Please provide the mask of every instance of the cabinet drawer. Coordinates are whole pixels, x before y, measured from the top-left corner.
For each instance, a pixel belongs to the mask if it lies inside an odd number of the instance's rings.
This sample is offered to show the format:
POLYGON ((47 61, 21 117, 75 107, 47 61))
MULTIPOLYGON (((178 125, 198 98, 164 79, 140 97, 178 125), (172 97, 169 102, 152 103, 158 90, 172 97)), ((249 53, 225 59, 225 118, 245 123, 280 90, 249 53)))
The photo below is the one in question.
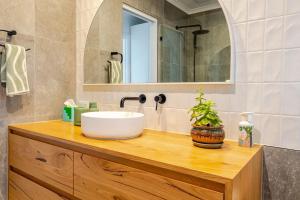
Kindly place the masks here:
POLYGON ((74 155, 74 195, 80 199, 91 200, 113 200, 117 199, 128 200, 177 200, 181 199, 188 200, 222 200, 224 195, 222 193, 175 180, 151 173, 112 162, 75 152, 74 155))
POLYGON ((52 186, 70 194, 73 194, 73 151, 68 150, 58 147, 26 138, 13 134, 9 134, 9 165, 30 175, 52 186))
POLYGON ((40 199, 47 200, 67 200, 66 198, 62 197, 55 193, 31 181, 14 172, 10 171, 9 174, 9 200, 42 200, 40 199))

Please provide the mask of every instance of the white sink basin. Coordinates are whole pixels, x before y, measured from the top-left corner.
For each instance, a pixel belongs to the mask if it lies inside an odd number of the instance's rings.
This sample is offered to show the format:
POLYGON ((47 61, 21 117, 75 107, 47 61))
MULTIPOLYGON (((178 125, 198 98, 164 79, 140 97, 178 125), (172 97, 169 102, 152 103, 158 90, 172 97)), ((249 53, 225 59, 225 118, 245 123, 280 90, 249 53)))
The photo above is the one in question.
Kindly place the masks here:
POLYGON ((130 112, 91 112, 82 114, 81 119, 81 125, 82 133, 87 137, 95 138, 100 139, 128 139, 137 137, 141 135, 143 131, 144 127, 144 114, 140 113, 130 112))

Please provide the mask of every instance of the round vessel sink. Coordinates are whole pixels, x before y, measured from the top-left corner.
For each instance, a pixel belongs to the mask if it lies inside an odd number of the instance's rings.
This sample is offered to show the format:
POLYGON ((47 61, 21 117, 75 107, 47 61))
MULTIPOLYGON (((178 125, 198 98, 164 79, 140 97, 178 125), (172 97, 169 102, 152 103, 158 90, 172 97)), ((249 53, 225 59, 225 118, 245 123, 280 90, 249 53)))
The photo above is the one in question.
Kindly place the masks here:
POLYGON ((141 135, 143 131, 144 127, 144 114, 140 113, 132 112, 91 112, 82 114, 81 119, 81 125, 82 133, 87 137, 99 139, 128 139, 137 137, 141 135))

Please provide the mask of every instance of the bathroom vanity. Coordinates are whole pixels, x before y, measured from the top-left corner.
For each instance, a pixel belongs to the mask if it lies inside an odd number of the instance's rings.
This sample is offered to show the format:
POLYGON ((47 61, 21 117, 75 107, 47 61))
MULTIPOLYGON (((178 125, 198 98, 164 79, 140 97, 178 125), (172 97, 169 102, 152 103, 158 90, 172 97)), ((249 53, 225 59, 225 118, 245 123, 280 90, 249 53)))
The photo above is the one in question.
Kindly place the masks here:
POLYGON ((9 199, 36 200, 82 199, 87 200, 154 200, 158 199, 171 200, 232 200, 261 200, 262 152, 262 147, 257 145, 250 149, 239 147, 235 141, 225 141, 223 148, 214 150, 197 148, 193 146, 190 136, 174 134, 159 131, 145 130, 141 137, 129 140, 109 141, 90 139, 83 136, 80 127, 76 127, 68 123, 60 121, 50 121, 46 122, 22 124, 9 126, 9 199))

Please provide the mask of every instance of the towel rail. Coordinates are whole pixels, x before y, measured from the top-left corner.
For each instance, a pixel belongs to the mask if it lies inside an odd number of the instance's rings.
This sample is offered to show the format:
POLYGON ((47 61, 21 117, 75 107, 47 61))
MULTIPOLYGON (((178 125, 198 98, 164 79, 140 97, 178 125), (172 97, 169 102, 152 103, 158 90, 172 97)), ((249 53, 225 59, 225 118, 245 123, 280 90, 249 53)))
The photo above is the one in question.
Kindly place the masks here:
POLYGON ((17 32, 14 30, 8 31, 10 30, 0 29, 0 32, 6 32, 8 36, 12 36, 17 35, 17 32))
MULTIPOLYGON (((16 35, 17 35, 17 31, 15 30, 10 30, 0 29, 0 32, 6 32, 8 36, 11 36, 9 37, 16 35)), ((32 49, 28 48, 27 47, 26 51, 30 51, 32 49)), ((1 47, 5 47, 5 45, 4 44, 0 44, 1 47)))
MULTIPOLYGON (((30 51, 32 49, 28 48, 27 47, 26 51, 30 51)), ((5 47, 5 45, 4 44, 0 44, 1 47, 5 47)))

